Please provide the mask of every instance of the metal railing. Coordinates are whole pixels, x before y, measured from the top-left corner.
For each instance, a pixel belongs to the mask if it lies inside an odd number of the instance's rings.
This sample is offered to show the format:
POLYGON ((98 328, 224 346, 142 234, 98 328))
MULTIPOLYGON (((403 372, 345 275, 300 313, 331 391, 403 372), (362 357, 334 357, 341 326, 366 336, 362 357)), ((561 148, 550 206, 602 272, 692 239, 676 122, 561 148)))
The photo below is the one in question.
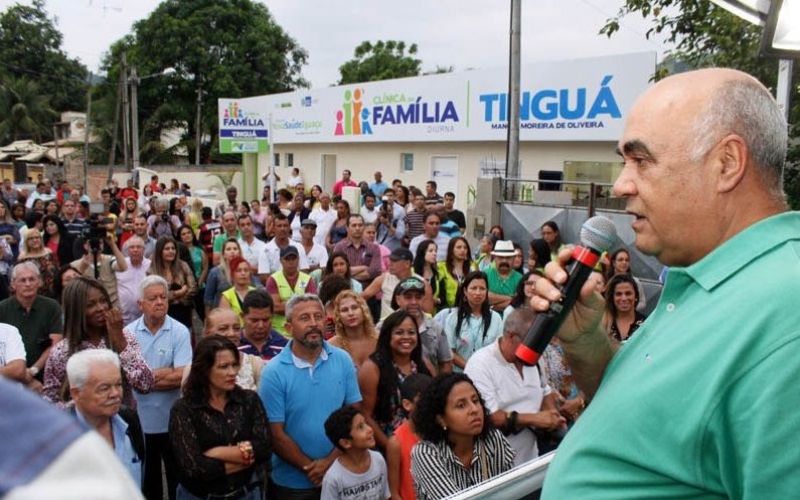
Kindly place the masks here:
POLYGON ((614 197, 612 193, 612 184, 578 181, 535 180, 521 179, 502 179, 502 201, 509 203, 559 207, 587 207, 591 216, 595 209, 624 212, 625 207, 625 199, 614 197))

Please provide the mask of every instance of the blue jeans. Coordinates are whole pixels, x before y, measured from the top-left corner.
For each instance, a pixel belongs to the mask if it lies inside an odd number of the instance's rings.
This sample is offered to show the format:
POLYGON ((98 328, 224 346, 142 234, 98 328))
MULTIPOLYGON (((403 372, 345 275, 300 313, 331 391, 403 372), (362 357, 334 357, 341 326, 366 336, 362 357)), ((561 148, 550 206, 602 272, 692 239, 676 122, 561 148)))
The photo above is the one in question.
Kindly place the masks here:
MULTIPOLYGON (((223 498, 221 496, 198 497, 194 495, 187 490, 180 483, 177 488, 177 500, 205 500, 210 499, 214 500, 223 498)), ((227 500, 262 500, 261 488, 256 488, 240 496, 236 496, 225 499, 227 500)))

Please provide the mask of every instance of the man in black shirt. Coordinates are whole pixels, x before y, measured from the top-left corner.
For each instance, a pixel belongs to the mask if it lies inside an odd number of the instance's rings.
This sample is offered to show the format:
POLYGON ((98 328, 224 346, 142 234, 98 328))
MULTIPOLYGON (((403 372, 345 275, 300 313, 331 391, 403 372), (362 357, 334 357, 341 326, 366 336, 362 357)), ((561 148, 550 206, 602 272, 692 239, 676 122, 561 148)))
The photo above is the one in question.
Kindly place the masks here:
POLYGON ((462 234, 466 234, 466 222, 464 213, 462 211, 455 209, 454 205, 455 199, 455 194, 452 192, 446 192, 444 196, 444 205, 447 217, 451 221, 455 223, 459 228, 462 234))

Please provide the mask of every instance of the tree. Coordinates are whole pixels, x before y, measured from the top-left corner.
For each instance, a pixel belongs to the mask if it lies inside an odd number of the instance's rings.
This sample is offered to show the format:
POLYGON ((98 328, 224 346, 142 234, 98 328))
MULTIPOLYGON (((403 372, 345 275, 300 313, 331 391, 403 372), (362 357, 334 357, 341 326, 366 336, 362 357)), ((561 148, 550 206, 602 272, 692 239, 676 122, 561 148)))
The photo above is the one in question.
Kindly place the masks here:
POLYGON ((42 142, 42 137, 50 132, 50 125, 58 115, 50 106, 47 97, 43 96, 37 83, 23 78, 8 77, 0 86, 0 143, 4 144, 13 141, 30 139, 38 143, 42 142))
MULTIPOLYGON (((176 69, 175 75, 142 80, 139 85, 140 143, 142 147, 142 164, 155 159, 154 155, 164 153, 152 143, 159 142, 161 130, 177 127, 186 129, 184 144, 193 154, 195 146, 195 119, 198 91, 201 99, 202 131, 212 140, 201 145, 204 161, 211 161, 213 139, 217 129, 217 99, 221 97, 245 97, 284 92, 308 86, 300 72, 307 59, 307 54, 274 20, 265 6, 252 0, 165 0, 148 17, 134 24, 133 32, 112 45, 103 65, 111 82, 119 80, 121 55, 125 52, 130 67, 136 67, 139 77, 160 73, 169 66, 176 69)), ((239 155, 226 161, 239 161, 239 155)))
POLYGON ((377 41, 374 45, 366 40, 356 47, 353 59, 343 64, 339 69, 341 77, 339 84, 348 84, 416 76, 420 76, 421 60, 412 57, 417 51, 417 45, 413 44, 408 47, 407 55, 405 42, 389 40, 389 41, 377 41))
POLYGON ((56 28, 53 21, 47 17, 43 0, 34 0, 30 6, 15 4, 0 15, 0 66, 4 79, 8 77, 21 78, 36 82, 42 94, 49 97, 50 104, 56 111, 81 110, 85 109, 85 90, 87 70, 79 61, 69 58, 62 49, 63 36, 56 28))
MULTIPOLYGON (((654 34, 666 34, 669 41, 676 44, 675 50, 669 53, 670 59, 697 68, 718 66, 735 68, 750 73, 761 81, 767 88, 774 89, 777 82, 778 64, 776 60, 760 57, 759 50, 762 28, 751 24, 716 6, 707 0, 626 0, 616 17, 607 20, 599 32, 610 37, 620 29, 620 20, 626 16, 636 14, 652 21, 652 27, 645 33, 649 37, 654 34)), ((795 64, 789 118, 790 147, 784 177, 785 188, 790 206, 794 209, 800 208, 800 84, 800 65, 795 64)), ((671 65, 662 64, 654 77, 658 79, 669 75, 671 65)))

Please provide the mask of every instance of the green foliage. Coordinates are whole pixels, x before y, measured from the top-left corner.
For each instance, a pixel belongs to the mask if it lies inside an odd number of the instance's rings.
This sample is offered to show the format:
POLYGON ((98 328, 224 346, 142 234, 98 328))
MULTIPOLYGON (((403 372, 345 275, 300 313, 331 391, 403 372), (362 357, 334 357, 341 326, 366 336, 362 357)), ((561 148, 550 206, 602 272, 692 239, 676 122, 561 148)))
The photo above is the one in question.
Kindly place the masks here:
MULTIPOLYGON (((774 90, 777 84, 778 64, 777 60, 759 57, 759 47, 763 28, 751 24, 716 6, 707 0, 625 0, 616 17, 607 20, 599 32, 610 37, 620 29, 620 22, 626 16, 636 14, 652 21, 651 27, 645 35, 664 34, 668 41, 676 45, 676 49, 670 52, 655 76, 657 80, 684 66, 697 68, 708 67, 727 67, 739 69, 753 75, 769 88, 774 90)), ((785 188, 790 206, 794 209, 800 209, 800 127, 800 63, 796 62, 794 66, 789 122, 790 147, 784 177, 785 188)))
POLYGON ((341 77, 338 84, 348 84, 416 76, 420 76, 421 60, 412 57, 417 51, 417 45, 413 44, 408 47, 407 54, 405 42, 389 40, 390 41, 378 41, 374 45, 367 40, 357 46, 354 52, 354 59, 346 62, 339 69, 341 77))
POLYGON ((50 104, 55 111, 81 110, 85 109, 85 86, 87 70, 79 61, 69 58, 62 49, 63 36, 57 29, 53 21, 47 17, 43 0, 34 0, 30 6, 17 4, 10 7, 0 15, 0 78, 4 81, 8 78, 23 78, 37 83, 41 93, 49 98, 50 104))
POLYGON ((42 138, 50 133, 50 125, 58 115, 49 105, 48 98, 42 95, 38 83, 22 78, 6 77, 0 85, 0 144, 5 144, 18 140, 33 140, 38 143, 43 142, 42 138))
MULTIPOLYGON (((164 159, 158 148, 144 146, 160 139, 160 131, 179 126, 187 130, 182 144, 189 148, 190 157, 194 158, 195 119, 198 91, 202 100, 202 130, 206 137, 214 137, 218 129, 217 99, 224 97, 243 97, 284 92, 308 85, 299 72, 306 63, 307 53, 274 20, 265 6, 252 0, 165 0, 146 18, 134 24, 133 32, 113 44, 103 65, 111 82, 119 81, 121 54, 126 53, 129 67, 136 67, 141 80, 138 86, 139 100, 141 158, 143 164, 164 159), (150 75, 160 73, 169 66, 177 70, 177 74, 144 79, 150 75)), ((216 141, 215 137, 207 144, 201 144, 201 157, 204 162, 214 159, 211 147, 216 141)))

